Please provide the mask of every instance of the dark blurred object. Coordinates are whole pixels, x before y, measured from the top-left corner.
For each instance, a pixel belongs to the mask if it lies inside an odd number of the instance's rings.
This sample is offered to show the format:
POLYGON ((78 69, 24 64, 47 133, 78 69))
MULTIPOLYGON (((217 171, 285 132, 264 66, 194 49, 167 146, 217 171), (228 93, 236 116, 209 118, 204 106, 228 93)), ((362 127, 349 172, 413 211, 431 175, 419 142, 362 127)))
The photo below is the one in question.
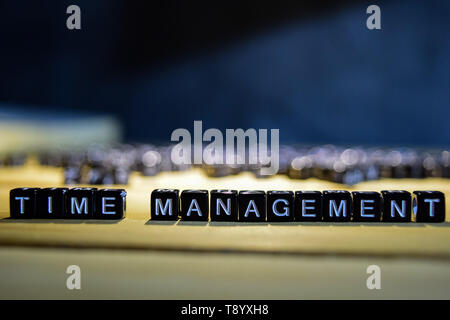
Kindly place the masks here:
MULTIPOLYGON (((371 148, 357 147, 347 148, 333 145, 315 146, 292 146, 280 146, 280 169, 278 174, 287 175, 293 179, 302 179, 315 178, 348 185, 354 185, 363 181, 385 178, 399 179, 404 178, 414 178, 418 179, 432 177, 450 178, 448 174, 448 158, 449 150, 398 148, 371 148)), ((117 145, 113 147, 100 146, 96 145, 80 152, 63 152, 58 155, 46 153, 40 154, 40 164, 65 167, 65 184, 127 184, 130 171, 138 171, 144 176, 153 176, 164 171, 177 171, 189 169, 190 165, 175 165, 171 160, 171 146, 137 145, 117 145), (66 161, 53 161, 52 158, 62 159, 66 161)), ((206 165, 199 166, 207 176, 219 178, 244 172, 251 172, 257 177, 269 177, 260 175, 259 170, 260 166, 222 164, 206 165)))

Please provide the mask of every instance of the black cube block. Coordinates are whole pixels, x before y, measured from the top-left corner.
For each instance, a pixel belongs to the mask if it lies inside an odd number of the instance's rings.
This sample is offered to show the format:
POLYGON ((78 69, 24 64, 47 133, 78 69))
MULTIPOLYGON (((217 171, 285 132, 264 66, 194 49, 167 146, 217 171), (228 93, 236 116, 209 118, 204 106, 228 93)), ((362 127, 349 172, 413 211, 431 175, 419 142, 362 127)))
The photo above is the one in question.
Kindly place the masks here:
POLYGON ((210 211, 211 221, 238 221, 238 194, 236 190, 212 190, 210 193, 210 211))
POLYGON ((15 188, 10 191, 10 214, 11 218, 27 219, 35 217, 36 207, 36 195, 39 188, 15 188))
POLYGON ((322 221, 322 193, 319 191, 295 191, 294 208, 294 216, 296 221, 322 221))
POLYGON ((66 193, 66 209, 65 214, 62 216, 67 219, 89 219, 93 218, 95 209, 95 194, 98 188, 75 188, 69 189, 66 193))
POLYGON ((208 221, 209 217, 209 195, 207 190, 184 190, 181 194, 181 206, 180 215, 182 220, 189 221, 208 221))
POLYGON ((329 191, 323 191, 323 221, 334 222, 346 222, 351 220, 352 204, 352 200, 351 195, 348 191, 338 190, 333 190, 329 191))
POLYGON ((266 195, 265 191, 255 190, 247 190, 243 191, 240 191, 238 199, 239 205, 239 215, 238 220, 244 222, 262 222, 266 221, 266 195))
POLYGON ((382 222, 411 222, 411 195, 409 192, 401 190, 394 190, 390 191, 386 190, 381 191, 383 199, 383 205, 382 222))
POLYGON ((50 219, 59 218, 63 217, 65 213, 65 196, 69 188, 45 188, 37 191, 37 200, 36 213, 35 217, 38 218, 50 219))
POLYGON ((294 221, 294 193, 291 191, 267 191, 267 221, 274 222, 287 222, 294 221))
POLYGON ((356 222, 381 222, 381 194, 377 192, 373 192, 369 191, 365 192, 356 191, 352 192, 353 200, 353 209, 352 220, 356 222))
POLYGON ((151 220, 178 220, 179 212, 179 190, 173 189, 157 189, 152 191, 151 198, 151 220))
POLYGON ((413 206, 414 220, 417 222, 429 222, 436 223, 445 221, 445 197, 443 193, 439 191, 413 191, 413 206))
POLYGON ((126 198, 127 192, 123 189, 101 189, 96 192, 95 197, 95 205, 94 218, 97 219, 115 220, 124 218, 126 215, 126 198))

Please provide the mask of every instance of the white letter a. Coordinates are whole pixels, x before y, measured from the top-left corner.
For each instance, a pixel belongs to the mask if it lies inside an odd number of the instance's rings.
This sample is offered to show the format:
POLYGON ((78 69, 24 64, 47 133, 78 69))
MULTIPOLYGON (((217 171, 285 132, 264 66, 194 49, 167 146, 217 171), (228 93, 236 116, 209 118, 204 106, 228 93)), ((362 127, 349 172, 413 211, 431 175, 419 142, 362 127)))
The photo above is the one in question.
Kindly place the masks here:
POLYGON ((370 30, 377 29, 381 29, 381 11, 379 6, 375 5, 371 5, 367 8, 366 13, 369 14, 374 13, 368 17, 366 23, 367 28, 370 30))
POLYGON ((371 265, 367 267, 367 274, 371 274, 368 278, 366 282, 367 288, 371 290, 374 289, 381 289, 381 270, 379 266, 377 265, 371 265))
POLYGON ((67 289, 71 290, 76 289, 81 289, 81 270, 79 266, 75 265, 71 265, 67 267, 66 272, 66 273, 71 275, 66 279, 66 285, 67 289))
POLYGON ((66 23, 67 28, 70 30, 76 29, 79 30, 81 29, 81 11, 79 6, 75 5, 69 5, 71 6, 67 7, 66 13, 71 15, 67 18, 66 23))

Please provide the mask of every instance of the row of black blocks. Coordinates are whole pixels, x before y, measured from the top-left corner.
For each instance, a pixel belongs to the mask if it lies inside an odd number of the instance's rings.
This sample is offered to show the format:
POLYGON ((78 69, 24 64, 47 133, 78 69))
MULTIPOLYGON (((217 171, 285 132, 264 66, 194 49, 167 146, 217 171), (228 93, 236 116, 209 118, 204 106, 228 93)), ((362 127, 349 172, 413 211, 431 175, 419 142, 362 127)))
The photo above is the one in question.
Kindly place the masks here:
POLYGON ((205 190, 184 190, 179 195, 179 190, 171 189, 157 189, 152 192, 151 199, 151 220, 158 220, 219 221, 264 222, 320 221, 333 222, 412 222, 445 222, 445 198, 443 193, 438 191, 414 191, 412 195, 406 191, 356 192, 340 191, 280 191, 249 191, 223 190, 211 190, 210 195, 211 200, 209 203, 209 192, 205 190))
MULTIPOLYGON (((363 222, 445 222, 445 198, 443 193, 438 191, 415 191, 412 195, 406 191, 359 192, 335 191, 293 191, 248 191, 224 190, 212 190, 210 194, 211 202, 209 202, 209 192, 205 190, 184 190, 179 197, 179 190, 169 189, 156 189, 151 194, 151 220, 169 220, 212 221, 273 222, 314 221, 344 222, 348 221, 363 222)), ((10 213, 12 218, 34 218, 101 219, 121 219, 126 215, 126 191, 122 189, 72 188, 17 188, 10 191, 10 213)))
POLYGON ((10 190, 10 218, 29 219, 33 218, 52 219, 58 218, 67 219, 120 219, 125 216, 126 208, 126 191, 122 189, 73 188, 18 188, 10 190))

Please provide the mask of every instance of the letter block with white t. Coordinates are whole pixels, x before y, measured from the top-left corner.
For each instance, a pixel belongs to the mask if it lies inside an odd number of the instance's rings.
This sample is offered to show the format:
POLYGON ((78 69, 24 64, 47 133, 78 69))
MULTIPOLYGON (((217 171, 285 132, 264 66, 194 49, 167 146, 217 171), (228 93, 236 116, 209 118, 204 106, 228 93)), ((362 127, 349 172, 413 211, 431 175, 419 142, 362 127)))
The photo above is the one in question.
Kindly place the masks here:
POLYGON ((383 190, 381 192, 383 199, 383 205, 382 222, 411 222, 411 195, 409 192, 401 190, 399 191, 391 191, 383 190))
POLYGON ((295 191, 294 210, 294 216, 296 221, 322 221, 322 193, 319 191, 295 191))
POLYGON ((101 189, 96 192, 95 198, 96 196, 94 219, 123 219, 126 215, 126 198, 127 192, 123 189, 101 189))
POLYGON ((36 213, 35 217, 38 218, 50 219, 63 217, 65 210, 65 196, 69 188, 44 188, 37 191, 37 198, 36 213))
POLYGON ((173 189, 157 189, 152 192, 151 197, 151 220, 178 220, 179 212, 179 190, 173 189))
POLYGON ((413 206, 414 220, 417 222, 429 222, 436 223, 445 221, 445 197, 443 193, 439 191, 413 191, 413 206))
POLYGON ((294 195, 292 191, 267 191, 267 221, 274 222, 289 222, 294 221, 294 214, 293 210, 294 202, 294 195))
POLYGON ((10 214, 11 218, 26 219, 32 218, 35 216, 36 206, 36 194, 39 188, 17 188, 10 191, 10 214))
POLYGON ((180 215, 182 220, 189 221, 208 221, 209 217, 209 194, 207 190, 184 190, 181 194, 181 206, 180 215))
POLYGON ((323 191, 323 221, 334 222, 346 222, 351 220, 352 204, 352 200, 351 195, 348 191, 339 190, 335 191, 323 191))
POLYGON ((266 221, 266 195, 265 191, 253 190, 239 191, 238 201, 239 205, 239 215, 238 220, 242 222, 262 222, 266 221))
POLYGON ((211 197, 210 204, 210 209, 211 221, 238 221, 238 194, 236 190, 212 190, 210 193, 211 197))
POLYGON ((62 218, 71 219, 92 219, 94 214, 95 208, 95 194, 98 188, 74 188, 67 191, 66 196, 66 210, 62 218))
POLYGON ((353 200, 353 211, 352 218, 354 222, 381 222, 381 197, 380 193, 368 191, 366 192, 354 191, 356 192, 352 192, 353 200))

